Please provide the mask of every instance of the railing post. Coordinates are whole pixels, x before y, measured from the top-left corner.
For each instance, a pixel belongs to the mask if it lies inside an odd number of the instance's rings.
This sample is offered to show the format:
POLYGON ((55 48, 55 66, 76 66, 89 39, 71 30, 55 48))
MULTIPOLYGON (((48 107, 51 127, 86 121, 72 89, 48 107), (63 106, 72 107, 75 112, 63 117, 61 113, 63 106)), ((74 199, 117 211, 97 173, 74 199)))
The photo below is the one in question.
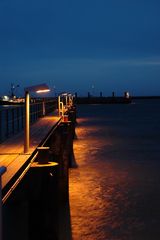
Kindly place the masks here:
POLYGON ((9 133, 9 115, 8 117, 9 113, 8 115, 8 109, 6 109, 6 132, 5 137, 8 137, 9 133))
POLYGON ((62 117, 64 117, 64 105, 62 101, 60 104, 60 112, 62 117))
POLYGON ((59 117, 60 115, 60 106, 61 108, 60 103, 60 96, 58 96, 58 107, 59 117))
POLYGON ((65 105, 67 109, 68 106, 68 96, 66 94, 65 101, 65 105))
POLYGON ((13 107, 11 111, 12 115, 12 134, 14 134, 15 130, 15 114, 14 113, 15 109, 13 107))
POLYGON ((42 114, 44 117, 46 113, 45 104, 45 98, 43 98, 42 105, 42 114))
POLYGON ((5 173, 6 169, 6 168, 2 166, 1 168, 0 166, 0 239, 2 240, 2 189, 1 176, 5 173))
POLYGON ((19 107, 17 107, 17 130, 19 133, 20 126, 19 117, 20 119, 19 111, 19 107))
POLYGON ((25 131, 24 136, 25 134, 24 143, 24 153, 27 153, 29 150, 29 146, 30 130, 30 103, 29 96, 29 92, 26 92, 25 95, 25 131))
POLYGON ((25 108, 21 107, 21 127, 23 130, 24 126, 24 109, 25 108))

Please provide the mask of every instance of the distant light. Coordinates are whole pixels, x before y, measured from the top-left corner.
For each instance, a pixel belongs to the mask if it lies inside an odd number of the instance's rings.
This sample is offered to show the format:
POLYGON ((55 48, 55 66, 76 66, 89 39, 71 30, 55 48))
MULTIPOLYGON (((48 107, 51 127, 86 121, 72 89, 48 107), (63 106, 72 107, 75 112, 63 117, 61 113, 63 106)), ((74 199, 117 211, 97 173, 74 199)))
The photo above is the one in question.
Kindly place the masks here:
POLYGON ((129 92, 125 92, 125 98, 129 98, 130 97, 129 92))
POLYGON ((5 95, 5 96, 2 97, 3 102, 4 101, 8 101, 9 99, 9 97, 5 95))

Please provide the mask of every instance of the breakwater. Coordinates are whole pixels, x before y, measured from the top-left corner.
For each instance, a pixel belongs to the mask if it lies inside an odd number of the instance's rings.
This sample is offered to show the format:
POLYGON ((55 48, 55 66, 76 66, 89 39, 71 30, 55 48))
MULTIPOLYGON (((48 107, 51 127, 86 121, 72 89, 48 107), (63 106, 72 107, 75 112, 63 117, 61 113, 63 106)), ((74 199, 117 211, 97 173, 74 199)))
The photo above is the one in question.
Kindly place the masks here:
POLYGON ((77 97, 75 101, 76 101, 77 104, 127 104, 132 102, 132 99, 131 98, 121 97, 92 97, 88 96, 90 97, 77 97))
POLYGON ((112 92, 112 96, 110 97, 106 97, 102 95, 102 92, 100 92, 100 96, 95 96, 90 94, 90 92, 88 92, 88 96, 84 97, 78 96, 76 92, 75 95, 75 102, 78 104, 127 104, 132 102, 132 98, 129 96, 129 92, 124 92, 124 96, 115 96, 115 94, 116 93, 112 92))

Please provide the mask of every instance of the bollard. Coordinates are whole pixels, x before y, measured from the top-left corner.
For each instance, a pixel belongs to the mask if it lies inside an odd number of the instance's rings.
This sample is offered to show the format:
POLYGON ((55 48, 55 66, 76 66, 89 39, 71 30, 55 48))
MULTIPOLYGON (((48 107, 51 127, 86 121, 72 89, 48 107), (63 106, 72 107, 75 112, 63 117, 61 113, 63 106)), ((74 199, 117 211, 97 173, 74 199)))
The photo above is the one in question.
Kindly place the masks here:
POLYGON ((68 115, 64 115, 63 118, 63 122, 68 122, 68 115))

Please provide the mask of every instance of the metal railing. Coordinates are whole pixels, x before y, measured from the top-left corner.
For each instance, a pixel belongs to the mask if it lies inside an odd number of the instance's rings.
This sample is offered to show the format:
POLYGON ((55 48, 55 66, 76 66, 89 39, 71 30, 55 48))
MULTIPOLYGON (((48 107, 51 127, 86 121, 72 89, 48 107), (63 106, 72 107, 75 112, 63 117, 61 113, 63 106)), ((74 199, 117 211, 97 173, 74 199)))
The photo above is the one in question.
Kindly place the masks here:
MULTIPOLYGON (((25 106, 23 105, 19 105, 13 106, 6 106, 1 109, 0 110, 0 143, 7 139, 8 138, 16 134, 24 129, 25 113, 25 106)), ((37 121, 38 119, 39 118, 44 116, 43 105, 44 103, 45 105, 45 115, 49 113, 54 111, 57 107, 57 100, 55 99, 45 99, 41 100, 38 100, 40 101, 34 103, 30 103, 30 122, 31 124, 37 121)))

